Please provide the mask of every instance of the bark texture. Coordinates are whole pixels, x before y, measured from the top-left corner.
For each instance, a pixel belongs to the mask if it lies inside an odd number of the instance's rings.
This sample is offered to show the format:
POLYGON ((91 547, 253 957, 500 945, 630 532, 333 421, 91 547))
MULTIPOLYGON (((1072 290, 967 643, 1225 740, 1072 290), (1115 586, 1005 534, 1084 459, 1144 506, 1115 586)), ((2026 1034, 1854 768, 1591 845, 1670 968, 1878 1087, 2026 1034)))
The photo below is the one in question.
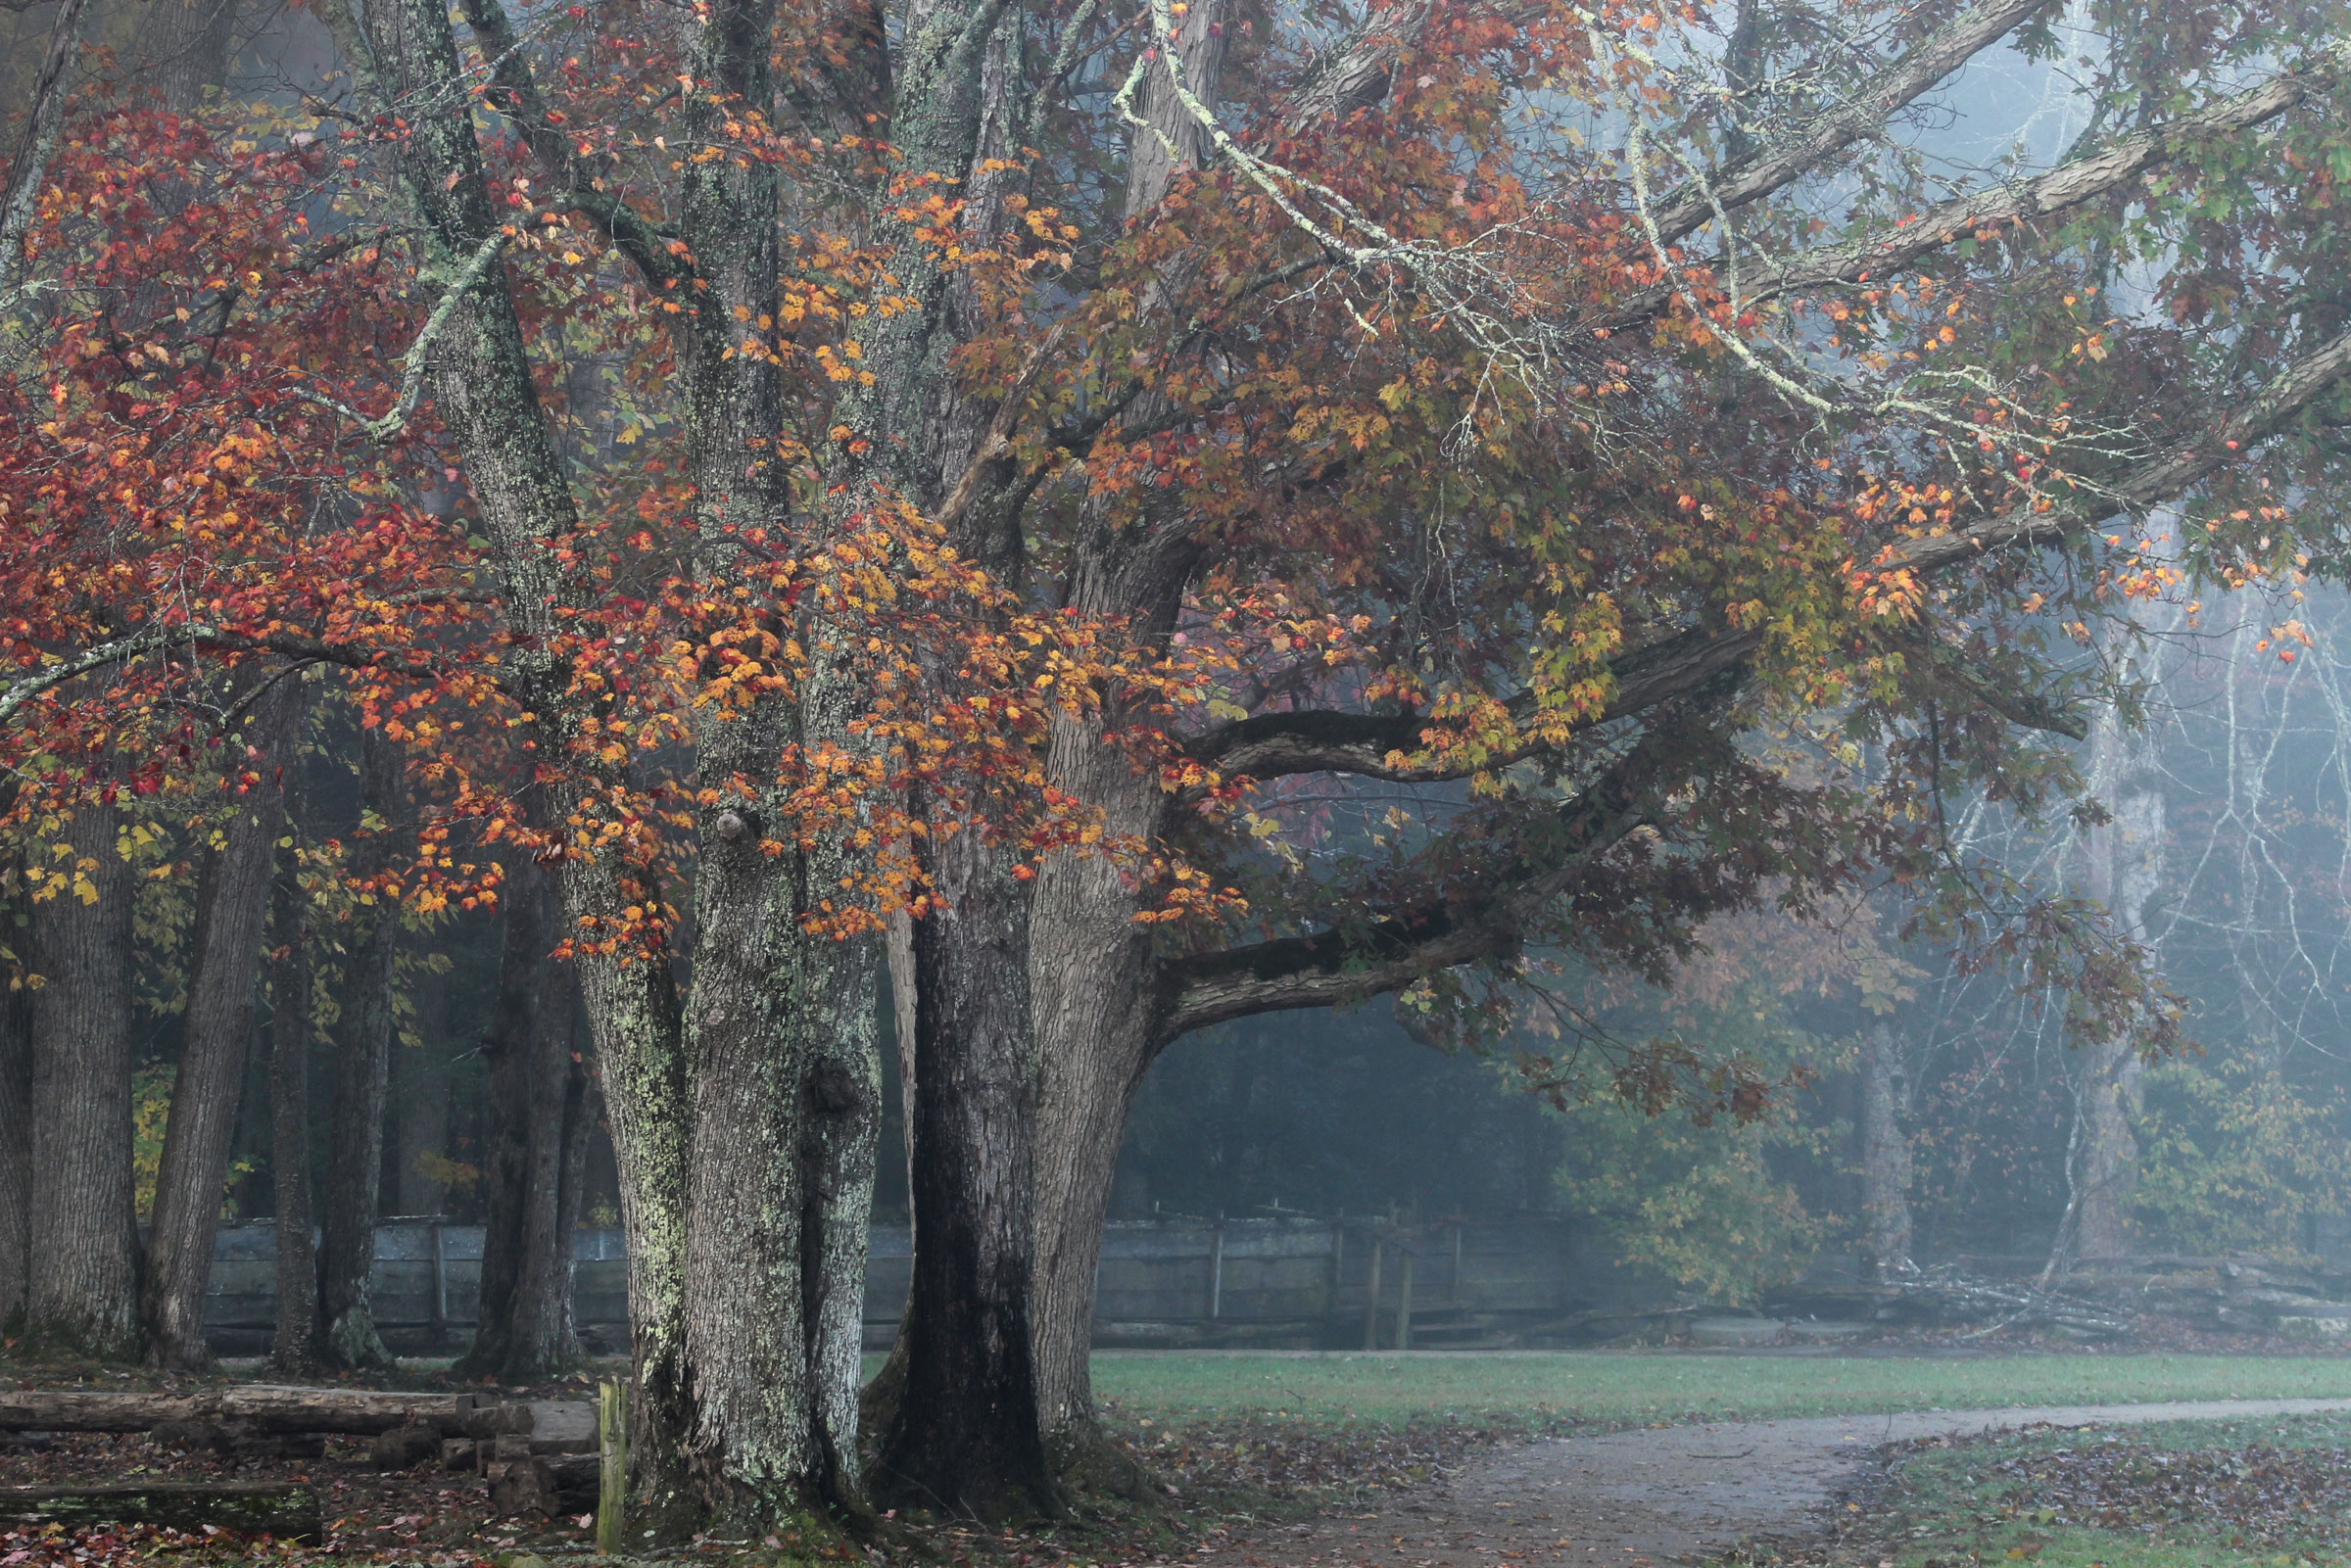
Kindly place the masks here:
POLYGON ((136 1289, 137 1252, 131 1160, 130 958, 133 877, 119 848, 120 815, 108 804, 81 804, 62 834, 92 897, 68 888, 32 907, 33 967, 42 979, 32 1005, 29 1259, 24 1330, 28 1349, 101 1358, 135 1359, 140 1349, 136 1289))
POLYGON ((279 775, 299 737, 303 708, 300 679, 278 679, 253 703, 229 749, 241 759, 228 776, 234 805, 202 861, 180 1062, 176 1072, 159 1172, 142 1291, 148 1359, 161 1366, 200 1367, 211 1360, 204 1334, 204 1300, 246 1071, 276 844, 285 817, 279 775), (242 758, 248 746, 259 753, 257 761, 242 758))
POLYGON ((1876 1279, 1895 1277, 1911 1266, 1912 1221, 1909 1194, 1912 1177, 1911 1146, 1902 1120, 1908 1107, 1907 1075, 1897 1037, 1890 1021, 1872 1018, 1863 1029, 1860 1062, 1860 1135, 1865 1264, 1876 1279))

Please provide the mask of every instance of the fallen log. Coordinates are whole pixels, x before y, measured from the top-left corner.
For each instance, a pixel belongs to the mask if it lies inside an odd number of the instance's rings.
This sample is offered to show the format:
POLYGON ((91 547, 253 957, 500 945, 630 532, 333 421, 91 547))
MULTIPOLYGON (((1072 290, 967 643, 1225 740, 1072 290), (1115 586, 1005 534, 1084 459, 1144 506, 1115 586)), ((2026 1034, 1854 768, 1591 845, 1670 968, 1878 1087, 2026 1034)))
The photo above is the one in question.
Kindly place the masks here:
POLYGON ((237 1482, 192 1483, 151 1482, 0 1488, 0 1518, 19 1525, 60 1525, 71 1529, 109 1525, 147 1525, 200 1532, 208 1527, 309 1544, 320 1543, 324 1534, 316 1492, 306 1486, 237 1482))
POLYGON ((254 1432, 374 1435, 408 1426, 428 1426, 447 1436, 488 1437, 531 1430, 532 1414, 528 1404, 480 1404, 475 1395, 427 1395, 248 1384, 179 1396, 127 1392, 0 1391, 0 1430, 63 1432, 141 1432, 181 1425, 241 1426, 254 1432))

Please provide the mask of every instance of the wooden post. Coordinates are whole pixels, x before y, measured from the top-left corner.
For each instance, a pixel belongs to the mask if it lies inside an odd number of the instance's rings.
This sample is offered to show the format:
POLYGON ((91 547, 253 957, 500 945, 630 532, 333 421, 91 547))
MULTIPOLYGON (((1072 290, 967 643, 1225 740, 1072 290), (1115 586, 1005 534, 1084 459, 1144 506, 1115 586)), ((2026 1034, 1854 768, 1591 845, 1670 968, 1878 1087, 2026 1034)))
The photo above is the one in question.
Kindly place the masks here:
POLYGON ((1331 1323, 1331 1332, 1335 1334, 1344 1280, 1344 1251, 1345 1228, 1343 1222, 1331 1226, 1331 1245, 1326 1303, 1326 1317, 1331 1323))
POLYGON ((1223 1271, 1224 1235, 1221 1221, 1214 1232, 1212 1248, 1209 1315, 1212 1321, 1221 1317, 1222 1277, 1223 1271))
POLYGON ((432 1340, 437 1347, 448 1343, 448 1296, 444 1221, 437 1217, 428 1222, 432 1291, 431 1324, 432 1340))
POLYGON ((1377 1313, 1381 1280, 1383 1250, 1382 1240, 1376 1231, 1372 1235, 1372 1242, 1368 1267, 1364 1346, 1365 1351, 1373 1351, 1378 1348, 1377 1313))
POLYGON ((1449 1302, 1457 1307, 1463 1304, 1462 1274, 1463 1257, 1463 1225, 1457 1222, 1453 1228, 1452 1265, 1449 1280, 1449 1302))
POLYGON ((616 1556, 622 1549, 627 1491, 627 1392, 625 1382, 607 1379, 600 1384, 597 1409, 600 1459, 600 1492, 595 1532, 600 1554, 616 1556))
POLYGON ((1404 1254, 1401 1266, 1396 1320, 1395 1349, 1409 1351, 1412 1347, 1412 1305, 1415 1265, 1415 1254, 1408 1249, 1404 1254))

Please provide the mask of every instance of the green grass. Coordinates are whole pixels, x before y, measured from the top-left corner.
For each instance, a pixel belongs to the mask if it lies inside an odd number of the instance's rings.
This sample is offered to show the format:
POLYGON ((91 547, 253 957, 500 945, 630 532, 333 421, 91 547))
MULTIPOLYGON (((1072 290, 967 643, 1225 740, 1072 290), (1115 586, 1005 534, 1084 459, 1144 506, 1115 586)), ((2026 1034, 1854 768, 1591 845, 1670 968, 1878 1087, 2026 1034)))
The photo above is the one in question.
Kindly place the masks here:
POLYGON ((2093 1431, 2006 1435, 1913 1451, 1895 1464, 1886 1494, 1868 1518, 1854 1520, 1829 1560, 1896 1568, 1962 1568, 1974 1564, 2033 1564, 2037 1568, 2292 1568, 2299 1563, 2341 1564, 2351 1548, 2351 1521, 2342 1485, 2351 1462, 2351 1416, 2329 1414, 2236 1422, 2180 1422, 2093 1431), (2298 1485, 2281 1481, 2280 1458, 2298 1485))
POLYGON ((1580 1421, 1612 1426, 1733 1416, 1751 1418, 2019 1405, 2248 1398, 2351 1396, 2351 1358, 2133 1354, 2057 1354, 1970 1357, 1732 1356, 1604 1352, 1548 1354, 1410 1355, 1115 1353, 1095 1355, 1094 1388, 1123 1416, 1177 1425, 1256 1413, 1336 1423, 1424 1420, 1534 1429, 1580 1421))

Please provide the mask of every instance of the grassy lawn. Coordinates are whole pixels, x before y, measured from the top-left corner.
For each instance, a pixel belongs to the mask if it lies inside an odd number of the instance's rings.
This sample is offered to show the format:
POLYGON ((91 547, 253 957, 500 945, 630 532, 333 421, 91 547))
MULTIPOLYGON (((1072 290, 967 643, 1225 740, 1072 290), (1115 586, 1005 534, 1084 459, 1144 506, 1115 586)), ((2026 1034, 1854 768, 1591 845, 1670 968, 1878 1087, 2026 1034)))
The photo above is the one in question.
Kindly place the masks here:
POLYGON ((2039 1433, 1919 1447, 1895 1463, 1882 1507, 1848 1528, 1849 1544, 1830 1557, 1894 1568, 1941 1568, 2029 1562, 2047 1568, 2282 1568, 2305 1563, 2340 1563, 2350 1548, 2351 1416, 2316 1415, 2260 1421, 2174 1423, 2107 1431, 2039 1433))
POLYGON ((1605 1352, 1503 1354, 1464 1353, 1423 1355, 1105 1353, 1094 1358, 1094 1387, 1120 1417, 1176 1426, 1254 1415, 1334 1424, 1428 1421, 1495 1428, 1553 1429, 1570 1423, 1620 1425, 1712 1417, 1767 1417, 2017 1405, 2245 1398, 2351 1396, 2351 1358, 2133 1354, 2035 1354, 1971 1357, 1735 1356, 1605 1352))

